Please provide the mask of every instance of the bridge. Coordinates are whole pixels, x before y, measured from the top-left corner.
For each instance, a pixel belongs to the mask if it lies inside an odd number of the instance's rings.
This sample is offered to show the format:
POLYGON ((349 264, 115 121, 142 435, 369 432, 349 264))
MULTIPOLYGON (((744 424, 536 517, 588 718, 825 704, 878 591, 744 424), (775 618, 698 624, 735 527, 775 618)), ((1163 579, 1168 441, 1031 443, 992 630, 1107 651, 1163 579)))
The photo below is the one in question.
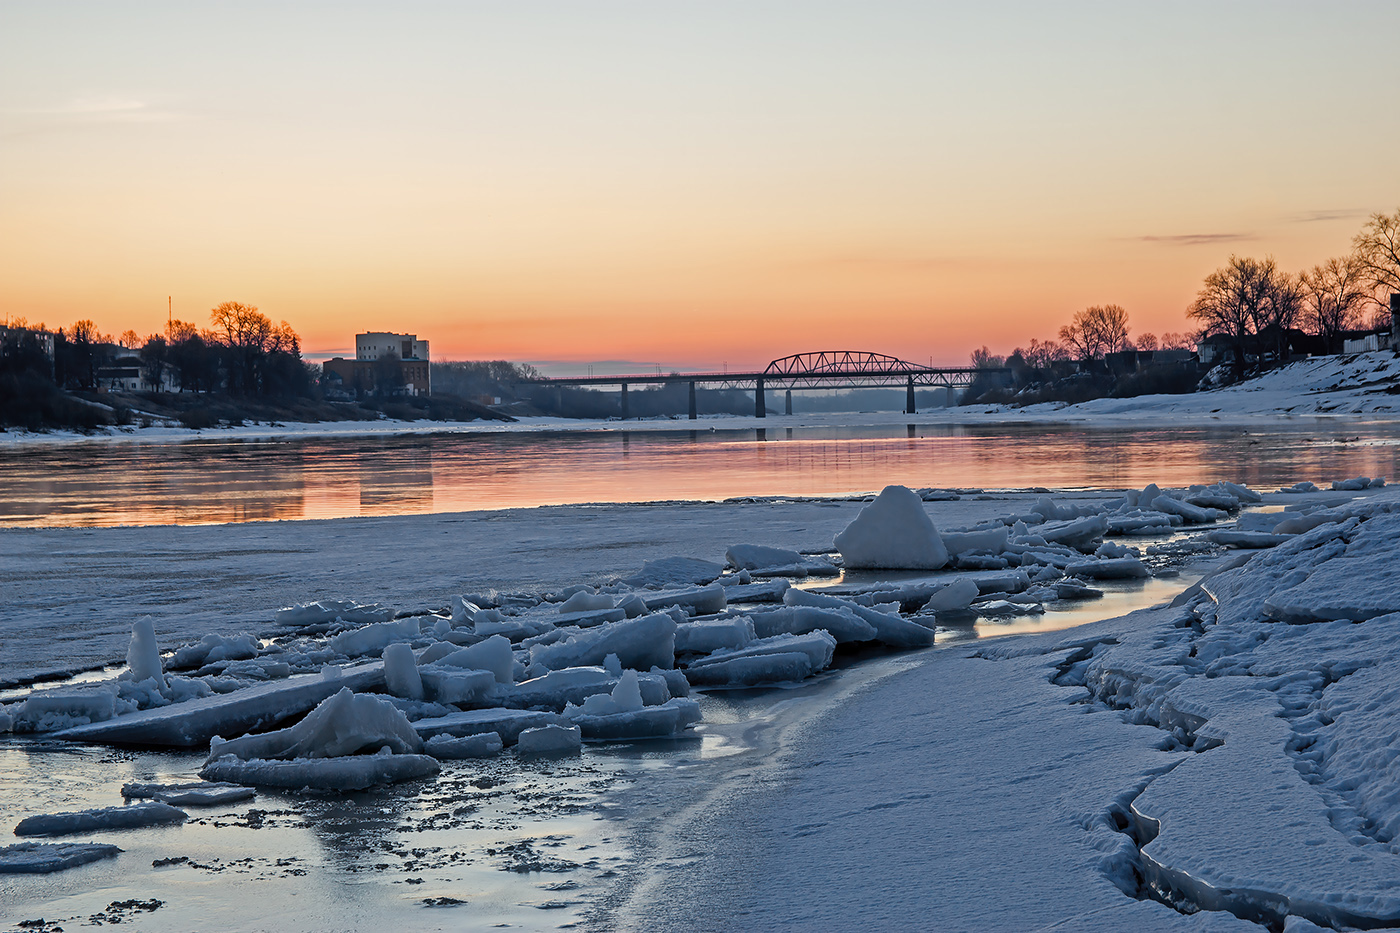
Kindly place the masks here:
POLYGON ((906 414, 916 414, 915 393, 916 387, 943 387, 949 389, 969 386, 979 376, 1005 377, 1010 371, 1005 368, 942 367, 922 366, 880 353, 841 350, 800 353, 772 361, 762 372, 743 372, 597 375, 529 380, 518 384, 556 387, 569 386, 619 386, 621 394, 621 417, 629 418, 628 392, 630 386, 689 383, 689 419, 697 419, 696 390, 699 385, 723 389, 753 390, 755 394, 755 417, 767 417, 765 392, 770 389, 785 389, 785 414, 792 414, 791 394, 794 389, 906 387, 906 414))

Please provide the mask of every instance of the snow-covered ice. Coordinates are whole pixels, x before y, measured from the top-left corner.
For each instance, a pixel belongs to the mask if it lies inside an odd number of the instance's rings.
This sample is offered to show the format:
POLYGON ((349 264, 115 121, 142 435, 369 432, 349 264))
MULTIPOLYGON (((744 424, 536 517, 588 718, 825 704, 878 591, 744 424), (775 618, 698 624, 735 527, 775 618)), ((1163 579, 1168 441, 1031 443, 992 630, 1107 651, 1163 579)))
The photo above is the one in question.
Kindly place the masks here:
POLYGON ((846 568, 937 570, 948 562, 948 553, 924 506, 922 499, 907 487, 892 485, 887 487, 834 540, 846 568))
POLYGON ((25 842, 0 848, 0 874, 46 874, 117 856, 122 850, 116 845, 100 843, 47 843, 25 842))
POLYGON ((15 827, 14 834, 20 836, 48 836, 69 835, 109 830, 142 828, 151 826, 184 822, 189 817, 182 809, 157 801, 147 803, 60 813, 35 815, 22 819, 15 827))

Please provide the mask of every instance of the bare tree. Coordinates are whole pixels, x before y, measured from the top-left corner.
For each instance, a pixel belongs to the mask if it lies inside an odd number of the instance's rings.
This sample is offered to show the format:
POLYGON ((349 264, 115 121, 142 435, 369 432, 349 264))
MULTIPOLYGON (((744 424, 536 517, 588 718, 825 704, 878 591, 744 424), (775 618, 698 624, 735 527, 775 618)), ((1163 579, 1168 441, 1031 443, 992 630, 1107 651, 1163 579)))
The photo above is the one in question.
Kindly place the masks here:
POLYGON ((1105 305, 1090 307, 1077 313, 1071 323, 1061 328, 1060 337, 1068 351, 1082 361, 1091 361, 1107 353, 1114 352, 1127 348, 1129 331, 1127 313, 1120 305, 1105 305))
POLYGON ((1159 343, 1157 337, 1153 334, 1149 333, 1145 333, 1140 335, 1134 342, 1137 349, 1145 351, 1154 351, 1159 349, 1159 343))
POLYGON ((1359 267, 1361 276, 1373 289, 1372 300, 1388 307, 1386 295, 1390 293, 1400 293, 1400 208, 1392 215, 1376 212, 1353 240, 1353 256, 1359 267))
POLYGON ((1168 350, 1175 350, 1179 349, 1194 350, 1196 345, 1195 335, 1190 333, 1167 332, 1160 337, 1159 349, 1168 350))
POLYGON ((1346 258, 1333 258, 1302 274, 1300 278, 1304 318, 1309 329, 1324 340, 1329 352, 1339 351, 1339 333, 1354 328, 1360 323, 1362 308, 1368 297, 1368 282, 1361 265, 1354 255, 1346 258))
POLYGON ((1005 363, 1004 358, 992 354, 988 347, 984 346, 973 351, 971 355, 971 366, 976 369, 1001 368, 1005 363))
POLYGON ((1262 260, 1232 256, 1227 265, 1207 276, 1197 297, 1186 312, 1188 317, 1201 321, 1206 335, 1219 333, 1229 337, 1234 348, 1236 370, 1243 370, 1248 346, 1263 327, 1296 314, 1297 304, 1296 294, 1276 299, 1275 293, 1283 283, 1273 258, 1262 260))

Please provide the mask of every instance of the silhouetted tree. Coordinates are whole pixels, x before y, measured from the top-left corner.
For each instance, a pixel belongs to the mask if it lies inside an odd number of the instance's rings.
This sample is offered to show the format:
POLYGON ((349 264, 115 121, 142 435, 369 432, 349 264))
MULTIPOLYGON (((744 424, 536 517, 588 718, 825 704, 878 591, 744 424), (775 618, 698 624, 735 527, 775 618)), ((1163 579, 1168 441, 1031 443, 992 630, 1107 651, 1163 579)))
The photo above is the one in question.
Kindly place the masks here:
POLYGON ((1291 324, 1301 303, 1298 288, 1280 271, 1271 256, 1261 260, 1232 256, 1227 265, 1207 276, 1197 297, 1187 311, 1187 316, 1200 321, 1208 334, 1219 333, 1229 337, 1235 354, 1235 367, 1238 372, 1244 369, 1247 353, 1261 329, 1274 325, 1284 329, 1291 324))
POLYGON ((1360 322, 1363 307, 1368 296, 1369 284, 1358 261, 1353 257, 1333 258, 1302 274, 1300 282, 1305 319, 1309 330, 1324 339, 1328 352, 1338 352, 1341 348, 1340 332, 1355 328, 1360 322))
POLYGON ((1367 282, 1372 290, 1370 298, 1388 309, 1388 293, 1400 293, 1400 208, 1393 214, 1375 213, 1353 240, 1353 256, 1363 280, 1367 282))

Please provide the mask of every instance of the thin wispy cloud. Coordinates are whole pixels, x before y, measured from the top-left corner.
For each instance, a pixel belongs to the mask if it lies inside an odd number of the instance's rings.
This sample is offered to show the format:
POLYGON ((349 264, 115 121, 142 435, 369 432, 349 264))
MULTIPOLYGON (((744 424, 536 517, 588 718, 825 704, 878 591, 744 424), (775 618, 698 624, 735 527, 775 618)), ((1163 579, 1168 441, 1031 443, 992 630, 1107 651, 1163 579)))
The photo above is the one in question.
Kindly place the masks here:
POLYGON ((1198 233, 1196 234, 1164 235, 1147 235, 1134 238, 1141 242, 1154 243, 1175 246, 1187 246, 1208 245, 1232 242, 1247 241, 1257 239, 1253 233, 1198 233))
POLYGON ((1299 223, 1311 223, 1351 219, 1366 216, 1367 212, 1359 209, 1334 209, 1309 211, 1293 214, 1288 218, 1290 222, 1299 223))
POLYGON ((170 123, 190 119, 189 114, 132 96, 93 96, 76 98, 49 106, 7 109, 0 112, 10 133, 30 133, 107 126, 142 125, 170 123))

